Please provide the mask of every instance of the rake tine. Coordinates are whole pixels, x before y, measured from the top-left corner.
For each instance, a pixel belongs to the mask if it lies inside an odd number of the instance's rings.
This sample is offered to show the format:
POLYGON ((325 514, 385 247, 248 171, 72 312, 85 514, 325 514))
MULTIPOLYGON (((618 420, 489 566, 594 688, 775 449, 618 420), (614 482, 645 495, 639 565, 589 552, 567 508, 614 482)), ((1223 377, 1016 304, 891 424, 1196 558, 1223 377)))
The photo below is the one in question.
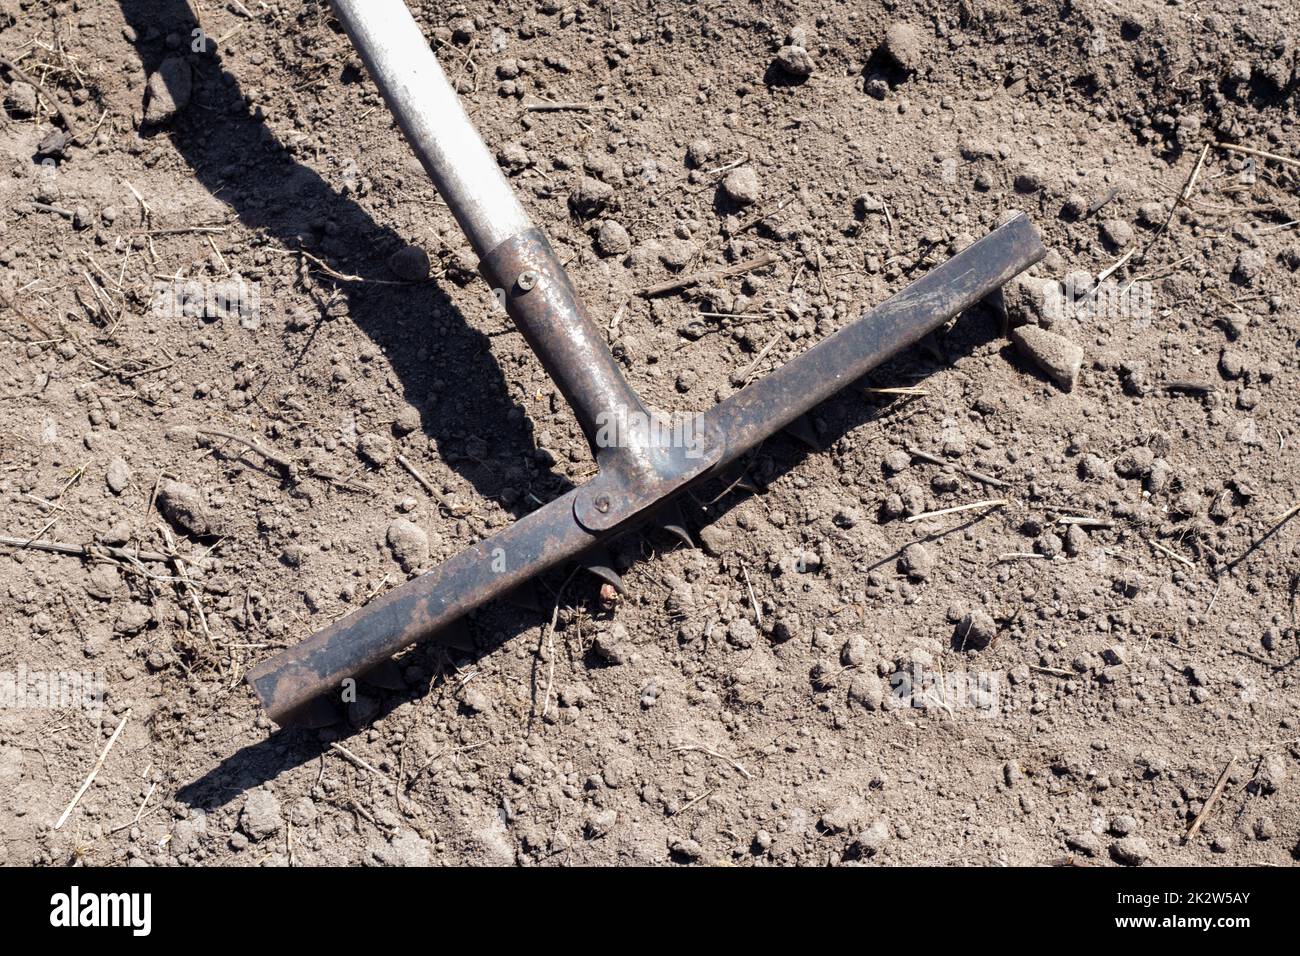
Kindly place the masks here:
POLYGON ((540 612, 544 608, 537 594, 535 581, 529 580, 506 593, 503 599, 515 607, 534 612, 540 612))
POLYGON ((360 679, 365 683, 384 690, 395 691, 404 689, 406 685, 400 669, 394 660, 390 658, 378 663, 364 674, 360 679))
POLYGON ((785 433, 798 440, 814 451, 821 451, 822 447, 811 421, 807 415, 802 415, 783 429, 785 433))
POLYGON ((612 558, 607 548, 601 547, 592 550, 583 562, 586 570, 600 580, 610 585, 621 595, 626 595, 626 590, 622 578, 613 568, 612 558))
POLYGON ((674 499, 661 508, 655 520, 660 527, 671 534, 684 544, 688 549, 694 549, 696 545, 688 530, 685 516, 682 510, 680 501, 674 499))

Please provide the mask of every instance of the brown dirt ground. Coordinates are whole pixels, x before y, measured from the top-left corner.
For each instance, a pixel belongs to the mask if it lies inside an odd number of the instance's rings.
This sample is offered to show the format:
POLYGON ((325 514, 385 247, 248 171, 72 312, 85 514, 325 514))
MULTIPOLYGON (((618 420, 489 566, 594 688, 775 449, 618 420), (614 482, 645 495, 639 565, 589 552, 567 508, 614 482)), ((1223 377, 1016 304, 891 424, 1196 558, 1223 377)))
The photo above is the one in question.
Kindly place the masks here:
POLYGON ((1212 149, 1177 207, 1204 143, 1221 140, 1295 157, 1300 11, 1287 2, 914 0, 412 4, 487 141, 559 251, 637 389, 659 408, 708 408, 768 344, 758 373, 798 354, 1018 207, 1034 218, 1052 252, 1036 274, 1100 273, 1134 249, 1113 279, 1149 283, 1152 314, 1088 314, 1052 324, 1086 353, 1076 387, 1064 391, 1016 355, 991 308, 972 311, 862 384, 920 389, 909 396, 850 389, 814 415, 819 453, 781 436, 751 457, 741 486, 700 494, 687 511, 703 550, 649 532, 617 549, 629 595, 610 607, 585 575, 564 592, 554 634, 546 626, 567 570, 538 582, 538 610, 493 605, 447 641, 412 650, 331 729, 274 734, 239 677, 251 665, 404 581, 386 534, 400 516, 427 532, 432 564, 593 474, 592 462, 562 399, 473 272, 473 258, 322 2, 0 1, 0 51, 62 101, 87 145, 40 145, 61 123, 5 70, 0 137, 0 535, 81 544, 117 539, 156 553, 169 548, 154 491, 173 479, 197 489, 209 536, 170 527, 204 616, 170 564, 97 561, 9 546, 0 557, 0 670, 102 671, 107 705, 99 718, 65 708, 0 710, 0 862, 14 864, 638 863, 1293 864, 1300 834, 1297 596, 1300 519, 1251 548, 1300 497, 1298 167, 1212 149), (259 315, 156 314, 157 290, 176 280, 226 281, 235 271, 260 291, 259 315), (996 680, 992 710, 937 692, 900 707, 890 675, 912 671, 996 680), (781 261, 765 271, 647 302, 635 288, 770 249, 781 261), (171 57, 193 90, 175 118, 145 124, 147 78, 171 57), (429 252, 434 280, 398 283, 388 257, 410 242, 429 252), (738 211, 718 188, 733 164, 757 172, 759 201, 738 211), (567 200, 583 175, 614 187, 604 211, 579 219, 567 200), (204 427, 254 439, 296 465, 291 479, 236 442, 199 435, 204 427), (804 80, 773 64, 794 26, 815 67, 804 80), (51 828, 129 711, 99 776, 58 831, 51 828), (993 497, 1007 506, 908 523, 899 516, 993 497), (1183 837, 1231 760, 1223 794, 1197 836, 1183 837), (969 612, 997 633, 981 650, 961 638, 969 612), (440 503, 390 458, 402 453, 442 492, 440 503), (525 112, 539 97, 590 104, 585 111, 525 112), (1106 525, 1063 534, 1066 515, 1099 517, 1106 525), (192 52, 195 11, 214 46, 192 52), (910 446, 946 464, 891 456, 910 446))

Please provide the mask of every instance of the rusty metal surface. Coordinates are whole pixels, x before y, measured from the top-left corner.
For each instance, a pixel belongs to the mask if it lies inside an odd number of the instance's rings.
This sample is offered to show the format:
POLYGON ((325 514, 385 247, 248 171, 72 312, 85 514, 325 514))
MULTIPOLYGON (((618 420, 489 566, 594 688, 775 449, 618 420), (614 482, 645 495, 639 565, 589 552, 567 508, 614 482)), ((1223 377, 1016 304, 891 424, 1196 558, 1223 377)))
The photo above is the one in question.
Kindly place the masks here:
POLYGON ((706 412, 710 427, 725 438, 726 448, 718 464, 726 464, 871 370, 1001 287, 1008 280, 1042 259, 1046 251, 1034 226, 1026 216, 1020 214, 869 311, 866 315, 706 412))
POLYGON ((601 333, 590 319, 565 270, 541 231, 530 229, 503 242, 480 261, 480 269, 513 320, 573 410, 597 460, 607 457, 612 449, 599 447, 598 436, 602 424, 621 415, 646 411, 640 399, 624 378, 601 333))
POLYGON ((639 517, 649 505, 663 500, 712 470, 718 462, 726 445, 723 438, 702 416, 700 443, 698 447, 663 440, 664 434, 653 435, 633 434, 616 455, 609 455, 600 460, 601 470, 596 476, 578 489, 574 502, 575 517, 584 527, 596 532, 608 531, 639 517))
POLYGON ((248 671, 247 678, 271 718, 279 722, 316 696, 342 693, 345 680, 360 678, 369 668, 549 568, 577 556, 598 540, 575 521, 572 512, 574 491, 525 516, 493 537, 479 542, 426 573, 375 599, 370 604, 248 671))
MULTIPOLYGON (((960 312, 980 301, 1046 254, 1035 228, 1020 215, 936 268, 847 327, 705 413, 703 455, 687 459, 662 444, 644 445, 629 455, 606 457, 596 478, 368 605, 250 671, 247 677, 273 719, 281 721, 320 694, 340 692, 344 680, 361 676, 368 668, 547 569, 575 557, 658 510, 667 497, 704 478, 960 312)), ((586 335, 550 334, 545 327, 546 312, 529 306, 522 319, 552 346, 549 360, 566 362, 587 349, 586 335)), ((601 405, 607 368, 594 377, 571 376, 566 380, 585 401, 587 412, 601 405)), ((535 248, 513 251, 503 260, 508 270, 521 263, 546 267, 545 256, 535 248)), ((559 286, 553 297, 540 299, 568 312, 576 298, 559 286)), ((567 283, 562 271, 546 274, 567 283)))

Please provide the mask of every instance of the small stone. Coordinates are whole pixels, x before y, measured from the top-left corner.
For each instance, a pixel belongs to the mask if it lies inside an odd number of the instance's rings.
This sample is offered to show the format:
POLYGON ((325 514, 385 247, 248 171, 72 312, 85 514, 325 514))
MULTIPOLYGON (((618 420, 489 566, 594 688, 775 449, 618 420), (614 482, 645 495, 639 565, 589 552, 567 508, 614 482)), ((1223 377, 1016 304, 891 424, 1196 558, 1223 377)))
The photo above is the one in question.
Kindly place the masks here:
POLYGON ((586 836, 592 839, 605 836, 613 829, 617 821, 617 812, 613 809, 606 809, 593 813, 586 818, 583 829, 586 836))
POLYGON ((1067 529, 1064 539, 1064 549, 1066 554, 1072 557, 1076 557, 1084 550, 1088 540, 1086 532, 1078 525, 1070 525, 1067 529))
POLYGON ((899 569, 914 581, 927 581, 933 572, 934 560, 928 549, 921 543, 913 543, 904 548, 899 559, 899 569))
POLYGON ((968 648, 979 650, 987 647, 997 635, 997 626, 991 616, 981 609, 976 608, 967 612, 958 623, 955 636, 957 647, 961 649, 968 648))
POLYGON ((845 529, 849 529, 854 527, 861 522, 862 516, 858 510, 851 506, 844 506, 837 509, 832 519, 834 524, 838 527, 845 529))
POLYGON ((1114 251, 1120 250, 1132 243, 1134 236, 1134 230, 1126 221, 1119 219, 1106 219, 1100 225, 1100 234, 1104 242, 1114 251))
MULTIPOLYGON (((67 148, 71 142, 71 138, 64 130, 54 129, 44 136, 37 145, 36 150, 37 157, 42 160, 52 159, 56 161, 65 157, 67 148)), ((74 228, 79 230, 86 228, 90 214, 88 209, 82 205, 74 209, 73 220, 74 228)))
POLYGON ((356 449, 359 456, 368 464, 376 468, 382 468, 389 464, 394 458, 392 443, 388 437, 378 432, 372 432, 362 435, 357 442, 356 449))
POLYGON ((382 865, 393 867, 428 867, 433 859, 434 849, 430 843, 413 830, 405 829, 400 832, 387 843, 378 842, 372 846, 371 853, 374 859, 382 865))
POLYGON ((881 52, 898 68, 909 73, 917 71, 922 65, 924 56, 924 46, 919 32, 908 23, 899 22, 890 25, 887 29, 880 47, 881 52))
POLYGON ((642 688, 639 700, 639 705, 644 709, 651 709, 658 701, 661 691, 657 682, 652 681, 642 688))
POLYGON ((823 660, 815 664, 810 671, 810 681, 816 691, 826 691, 834 688, 839 676, 840 668, 833 660, 823 660))
POLYGON ((1139 224, 1147 228, 1159 228, 1167 218, 1167 211, 1164 203, 1158 202, 1147 202, 1138 207, 1137 216, 1139 224))
POLYGON ((1081 219, 1087 212, 1089 204, 1085 197, 1077 193, 1072 193, 1067 196, 1062 205, 1061 212, 1062 216, 1071 220, 1081 219))
POLYGON ((106 472, 106 483, 111 492, 116 495, 120 495, 128 486, 131 478, 131 471, 126 461, 120 457, 114 457, 109 463, 106 472))
POLYGON ((1045 179, 1042 171, 1031 167, 1024 167, 1017 171, 1013 179, 1013 186, 1017 192, 1028 194, 1041 191, 1045 185, 1045 179))
POLYGON ((890 838, 890 831, 887 823, 883 820, 877 819, 855 837, 853 846, 862 856, 873 856, 883 848, 890 838))
POLYGON ((756 171, 751 166, 743 166, 731 171, 722 182, 722 189, 726 197, 732 202, 738 205, 749 205, 761 199, 761 188, 756 171))
POLYGON ((156 501, 159 511, 166 519, 183 532, 198 537, 202 537, 215 533, 214 522, 199 491, 190 485, 174 481, 166 481, 160 487, 156 501))
POLYGON ((1150 849, 1147 843, 1141 836, 1127 836, 1112 845, 1111 852, 1116 861, 1124 865, 1133 866, 1139 866, 1150 858, 1150 849))
POLYGON ((511 175, 521 172, 530 165, 530 159, 527 149, 519 142, 509 142, 504 144, 499 148, 496 156, 498 164, 511 175))
POLYGON ((612 256, 626 254, 631 248, 630 236, 625 227, 613 220, 605 220, 598 231, 596 239, 596 246, 599 253, 604 256, 612 256))
POLYGON ((122 587, 122 581, 120 573, 114 565, 107 563, 99 563, 92 568, 87 576, 86 589, 91 596, 104 601, 112 600, 120 591, 122 587))
POLYGON ((393 430, 397 435, 402 436, 415 432, 421 427, 421 414, 418 408, 407 406, 400 410, 393 423, 393 430))
POLYGON ((804 80, 814 72, 814 63, 807 50, 801 46, 793 45, 787 45, 780 48, 773 64, 789 77, 798 80, 804 80))
POLYGON ((1012 329, 1011 338, 1022 355, 1029 359, 1064 390, 1069 391, 1077 381, 1084 355, 1083 348, 1063 337, 1031 324, 1012 329))
POLYGON ((601 768, 602 780, 607 787, 617 789, 622 787, 633 781, 635 773, 635 767, 630 759, 620 756, 615 756, 607 760, 601 768))
POLYGON ((882 463, 883 471, 889 475, 898 474, 908 469, 911 464, 911 454, 901 449, 894 449, 885 456, 882 463))
POLYGON ((659 252, 660 261, 674 272, 681 270, 694 259, 698 251, 696 245, 689 241, 677 238, 673 238, 662 243, 659 252))
POLYGON ((609 630, 598 633, 593 641, 592 650, 600 659, 611 665, 621 665, 629 662, 632 655, 632 648, 625 626, 616 622, 609 630))
POLYGON ((284 825, 280 802, 274 794, 264 789, 258 789, 249 793, 240 815, 239 824, 242 831, 254 841, 260 841, 280 832, 284 825))
POLYGON ((748 649, 753 646, 757 637, 757 631, 752 621, 744 616, 733 621, 727 626, 726 637, 728 643, 740 649, 748 649))
POLYGON ((191 99, 193 86, 191 69, 186 60, 180 57, 168 57, 148 79, 144 120, 147 125, 160 125, 168 123, 187 107, 191 99))
POLYGON ((1279 752, 1270 752, 1264 757, 1256 778, 1260 792, 1267 795, 1280 791, 1287 778, 1287 769, 1284 757, 1279 752))
POLYGON ((822 829, 829 833, 836 833, 847 832, 854 829, 860 825, 863 814, 863 809, 860 803, 854 800, 846 800, 831 807, 822 814, 819 822, 822 829))
POLYGON ((1129 654, 1125 645, 1121 644, 1116 644, 1108 647, 1102 651, 1102 658, 1109 664, 1115 666, 1122 665, 1128 662, 1129 654))
POLYGON ((1226 379, 1237 379, 1243 376, 1246 370, 1247 364, 1245 355, 1237 350, 1226 348, 1221 352, 1219 363, 1219 371, 1226 379))
POLYGON ((1058 280, 1026 273, 1012 278, 1002 288, 1002 299, 1009 325, 1013 328, 1023 325, 1038 325, 1048 329, 1067 315, 1070 306, 1064 289, 1058 280))
POLYGON ((699 530, 698 535, 701 545, 708 555, 716 557, 726 553, 731 547, 734 536, 732 531, 715 523, 703 527, 699 530))
POLYGON ((1153 462, 1146 480, 1146 486, 1148 491, 1153 494, 1161 494, 1167 491, 1173 483, 1174 477, 1174 471, 1168 462, 1161 458, 1156 458, 1153 462))
POLYGON ((1249 285, 1254 283, 1257 278, 1267 270, 1268 264, 1263 253, 1255 249, 1247 249, 1240 252, 1235 262, 1232 275, 1235 280, 1243 284, 1249 285))
POLYGON ((867 664, 872 655, 872 651, 866 639, 861 635, 850 636, 841 647, 840 656, 841 663, 846 667, 857 667, 867 664))
POLYGON ((593 177, 583 177, 570 194, 569 203, 571 210, 580 217, 589 218, 599 213, 608 206, 614 195, 614 189, 611 185, 593 177))
POLYGON ((198 814, 192 817, 177 822, 172 832, 172 840, 169 848, 174 852, 181 853, 188 852, 198 847, 202 840, 207 834, 207 820, 206 815, 198 814))
POLYGON ((710 140, 704 139, 696 139, 689 144, 687 152, 687 163, 694 168, 702 168, 716 156, 716 148, 710 140))
POLYGON ((1101 838, 1096 834, 1090 831, 1084 831, 1073 835, 1067 836, 1065 841, 1068 848, 1089 857, 1096 857, 1101 854, 1103 847, 1101 838))
POLYGON ((429 278, 430 270, 430 262, 428 254, 421 246, 410 244, 398 250, 389 257, 388 264, 390 271, 400 280, 408 282, 423 282, 429 278))
POLYGON ((5 105, 9 111, 17 117, 22 118, 35 115, 38 108, 38 100, 35 88, 23 81, 16 81, 11 83, 5 98, 5 105))
POLYGON ((1059 555, 1064 549, 1064 541, 1054 532, 1048 531, 1039 536, 1035 543, 1035 550, 1049 559, 1059 555))
POLYGON ((132 636, 142 631, 155 621, 151 609, 142 603, 132 601, 126 604, 119 615, 114 625, 115 631, 124 636, 132 636))
POLYGON ((405 518, 398 518, 390 523, 386 535, 386 541, 394 557, 406 572, 411 572, 421 567, 427 562, 429 555, 429 539, 427 533, 417 525, 405 518))
POLYGON ((1127 836, 1133 833, 1137 827, 1137 820, 1131 815, 1126 814, 1115 817, 1110 824, 1110 832, 1115 835, 1121 837, 1127 836))
POLYGON ((692 839, 677 839, 670 844, 670 851, 675 857, 679 857, 689 861, 697 861, 703 854, 703 849, 699 843, 692 839))
POLYGON ((792 612, 784 612, 774 620, 771 627, 770 638, 773 643, 784 643, 793 639, 801 633, 801 621, 798 615, 792 612))
POLYGON ((882 708, 884 697, 884 686, 882 680, 874 673, 865 672, 857 674, 853 679, 848 692, 849 701, 862 707, 868 711, 876 711, 882 708))
POLYGON ((1208 512, 1211 518, 1221 521, 1227 521, 1235 512, 1235 504, 1232 491, 1224 489, 1213 498, 1208 512))
POLYGON ((302 796, 293 803, 289 810, 289 819, 295 826, 304 827, 310 826, 316 821, 318 814, 317 806, 309 796, 302 796))
POLYGON ((1117 475, 1124 478, 1134 479, 1144 477, 1151 472, 1155 457, 1151 449, 1145 446, 1135 446, 1122 454, 1116 459, 1113 466, 1117 475))
POLYGON ((1266 841, 1275 838, 1278 833, 1278 828, 1273 818, 1266 815, 1257 819, 1254 823, 1253 828, 1253 832, 1256 839, 1262 841, 1266 841))

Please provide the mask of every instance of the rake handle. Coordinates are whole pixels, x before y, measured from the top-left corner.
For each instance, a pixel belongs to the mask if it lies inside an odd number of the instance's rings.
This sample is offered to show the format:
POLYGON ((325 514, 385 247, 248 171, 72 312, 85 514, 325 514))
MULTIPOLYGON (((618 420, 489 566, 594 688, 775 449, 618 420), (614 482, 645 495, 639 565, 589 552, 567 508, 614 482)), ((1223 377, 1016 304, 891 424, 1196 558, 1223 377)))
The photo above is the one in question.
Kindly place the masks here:
POLYGON ((502 303, 568 401, 597 457, 611 450, 597 448, 596 437, 603 422, 644 406, 623 376, 602 335, 586 313, 558 258, 528 215, 466 113, 457 94, 403 0, 331 0, 335 12, 411 146, 481 261, 481 269, 502 303))
POLYGON ((332 0, 332 7, 418 158, 480 258, 485 257, 499 244, 531 228, 533 224, 464 110, 457 94, 403 0, 332 0))

